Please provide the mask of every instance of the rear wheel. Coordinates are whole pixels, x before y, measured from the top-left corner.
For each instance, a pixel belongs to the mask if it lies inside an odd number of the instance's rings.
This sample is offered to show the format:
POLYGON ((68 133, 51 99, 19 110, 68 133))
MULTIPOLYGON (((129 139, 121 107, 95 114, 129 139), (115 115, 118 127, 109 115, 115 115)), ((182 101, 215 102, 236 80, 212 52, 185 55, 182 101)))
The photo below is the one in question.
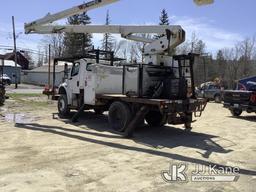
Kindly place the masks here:
POLYGON ((127 127, 131 121, 132 115, 130 107, 126 104, 121 102, 115 102, 111 104, 109 111, 109 116, 108 114, 109 122, 110 124, 113 129, 120 132, 124 132, 127 127))
POLYGON ((145 119, 149 126, 154 127, 160 127, 165 125, 167 120, 167 116, 163 115, 160 112, 156 111, 150 111, 150 113, 149 111, 145 117, 145 119))
POLYGON ((237 117, 241 115, 242 113, 242 109, 230 109, 232 115, 237 117))
POLYGON ((68 105, 67 95, 60 95, 59 99, 58 100, 58 109, 59 115, 61 118, 69 116, 70 112, 70 109, 68 105))

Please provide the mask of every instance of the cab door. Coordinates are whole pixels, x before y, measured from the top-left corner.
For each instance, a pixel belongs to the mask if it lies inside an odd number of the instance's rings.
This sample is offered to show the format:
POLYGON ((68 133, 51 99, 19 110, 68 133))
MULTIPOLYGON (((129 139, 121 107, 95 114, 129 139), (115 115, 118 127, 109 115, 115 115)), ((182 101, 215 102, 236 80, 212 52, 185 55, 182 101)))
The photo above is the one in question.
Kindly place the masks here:
POLYGON ((68 86, 72 94, 72 98, 74 98, 73 96, 80 93, 79 86, 80 86, 79 83, 80 83, 79 80, 80 80, 79 75, 80 66, 80 62, 75 62, 72 67, 70 75, 68 82, 68 86))

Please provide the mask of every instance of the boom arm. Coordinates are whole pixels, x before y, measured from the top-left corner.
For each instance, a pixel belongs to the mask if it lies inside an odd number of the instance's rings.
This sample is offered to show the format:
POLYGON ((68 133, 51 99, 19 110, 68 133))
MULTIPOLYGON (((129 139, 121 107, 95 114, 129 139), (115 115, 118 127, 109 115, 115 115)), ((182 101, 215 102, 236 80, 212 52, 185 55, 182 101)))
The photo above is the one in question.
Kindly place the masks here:
MULTIPOLYGON (((116 25, 46 25, 42 26, 34 26, 31 33, 45 34, 62 33, 64 32, 69 33, 105 33, 120 34, 124 38, 130 39, 129 37, 135 36, 131 34, 166 34, 166 30, 168 30, 172 31, 173 35, 177 34, 182 31, 182 30, 181 26, 177 25, 168 26, 164 25, 161 26, 157 25, 138 26, 134 25, 135 26, 129 25, 130 26, 116 25)), ((136 40, 144 42, 147 43, 151 43, 156 39, 146 38, 147 37, 136 36, 136 40)))
MULTIPOLYGON (((52 15, 50 13, 44 17, 42 18, 29 23, 25 24, 25 33, 27 34, 36 31, 32 31, 34 27, 43 25, 51 23, 58 20, 66 18, 73 15, 88 11, 94 9, 114 3, 120 1, 118 0, 94 0, 89 2, 88 2, 60 12, 52 15)), ((210 4, 214 2, 214 0, 194 0, 194 3, 198 5, 203 5, 210 4)))
POLYGON ((62 33, 64 32, 69 33, 105 33, 120 34, 124 38, 150 44, 145 47, 145 54, 154 54, 161 53, 165 51, 173 49, 185 41, 185 32, 180 25, 164 26, 155 25, 147 26, 133 26, 111 25, 57 25, 53 26, 49 25, 44 25, 42 26, 34 26, 32 29, 33 33, 45 34, 62 33), (154 39, 147 37, 139 35, 137 34, 164 34, 164 36, 159 39, 154 39))

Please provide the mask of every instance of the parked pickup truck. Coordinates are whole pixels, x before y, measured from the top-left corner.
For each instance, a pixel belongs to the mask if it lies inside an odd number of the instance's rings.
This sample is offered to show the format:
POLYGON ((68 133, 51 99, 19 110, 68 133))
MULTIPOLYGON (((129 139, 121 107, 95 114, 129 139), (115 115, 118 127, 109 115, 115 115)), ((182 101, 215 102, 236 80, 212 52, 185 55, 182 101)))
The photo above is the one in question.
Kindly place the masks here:
POLYGON ((224 91, 223 95, 224 101, 224 107, 229 109, 231 112, 233 116, 239 116, 241 115, 243 111, 245 111, 249 113, 256 112, 256 77, 254 76, 255 77, 250 77, 239 80, 237 84, 236 90, 234 90, 224 91))
POLYGON ((232 115, 235 116, 239 116, 241 115, 243 111, 245 111, 249 113, 256 112, 256 90, 250 89, 252 90, 246 91, 240 90, 236 90, 224 91, 224 107, 229 109, 230 110, 232 115))
POLYGON ((217 103, 221 103, 222 99, 222 91, 220 86, 216 85, 212 82, 208 82, 203 84, 198 88, 196 89, 196 93, 197 97, 202 98, 204 98, 208 100, 209 101, 215 101, 217 103))

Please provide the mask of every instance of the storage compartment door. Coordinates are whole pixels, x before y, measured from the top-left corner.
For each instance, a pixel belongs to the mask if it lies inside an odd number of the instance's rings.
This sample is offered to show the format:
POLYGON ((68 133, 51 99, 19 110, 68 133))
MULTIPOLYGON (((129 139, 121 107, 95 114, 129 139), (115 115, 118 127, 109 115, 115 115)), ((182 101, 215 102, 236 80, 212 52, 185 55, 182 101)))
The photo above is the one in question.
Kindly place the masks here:
POLYGON ((125 67, 124 70, 125 70, 124 75, 124 93, 122 94, 129 95, 138 96, 139 94, 139 67, 125 67))

